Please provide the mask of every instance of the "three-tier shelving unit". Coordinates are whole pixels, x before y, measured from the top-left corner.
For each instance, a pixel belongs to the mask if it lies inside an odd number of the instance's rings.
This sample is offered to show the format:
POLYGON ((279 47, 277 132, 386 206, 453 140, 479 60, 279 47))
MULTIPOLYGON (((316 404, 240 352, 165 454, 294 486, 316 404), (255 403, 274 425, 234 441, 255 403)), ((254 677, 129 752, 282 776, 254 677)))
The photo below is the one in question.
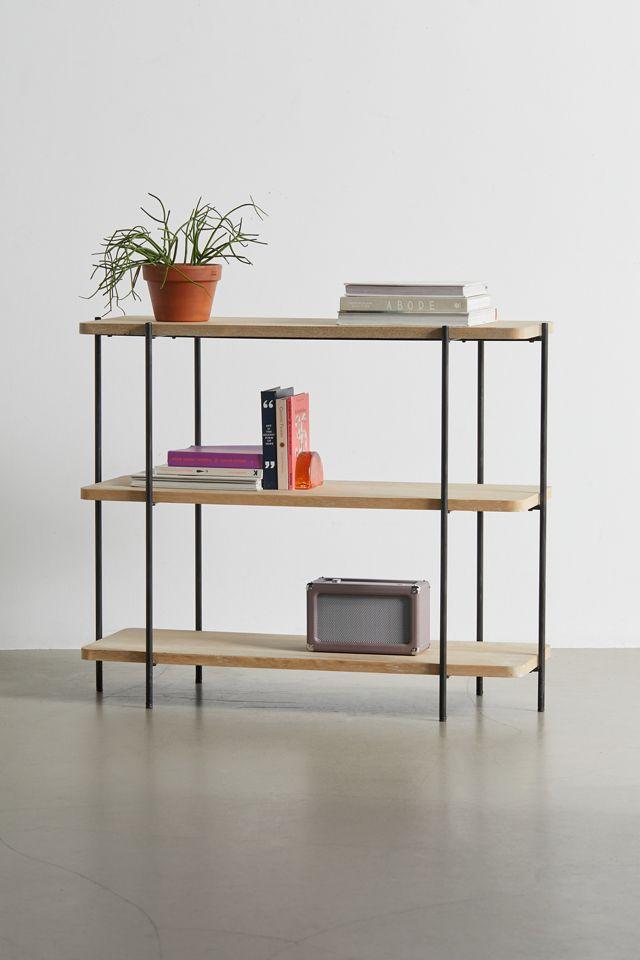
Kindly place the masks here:
POLYGON ((197 684, 202 682, 202 666, 213 666, 437 675, 439 679, 439 719, 447 720, 447 676, 476 676, 476 693, 483 695, 483 677, 519 677, 537 671, 538 711, 545 710, 545 663, 549 648, 545 644, 547 488, 548 323, 499 322, 473 327, 431 327, 420 324, 340 324, 334 319, 248 318, 219 317, 204 323, 157 323, 147 316, 81 322, 80 332, 94 337, 95 391, 95 483, 81 488, 82 499, 95 501, 95 640, 82 648, 82 658, 96 662, 96 692, 103 691, 103 661, 139 662, 146 664, 146 707, 153 707, 153 666, 159 663, 195 665, 197 684), (441 434, 439 483, 327 481, 320 487, 309 491, 281 490, 234 492, 153 487, 153 406, 152 402, 153 342, 155 337, 192 338, 194 343, 194 443, 201 444, 201 345, 203 339, 384 340, 438 342, 441 350, 441 434), (224 505, 413 510, 436 510, 440 512, 439 638, 437 644, 417 656, 309 653, 304 636, 203 631, 202 576, 202 505, 224 505), (502 341, 541 344, 540 393, 539 477, 535 486, 485 484, 484 480, 484 344, 502 341), (539 516, 538 611, 537 644, 484 641, 484 512, 530 512, 539 516), (102 338, 114 336, 136 337, 144 340, 146 488, 131 487, 129 476, 102 480, 102 338), (146 581, 145 627, 122 630, 104 637, 102 623, 102 503, 106 501, 145 503, 146 581), (153 629, 153 505, 165 503, 194 505, 195 518, 195 630, 153 629), (477 457, 476 484, 449 483, 449 370, 451 341, 475 343, 477 351, 477 457), (476 637, 469 641, 447 642, 448 589, 447 585, 449 512, 468 511, 477 513, 476 544, 476 637))

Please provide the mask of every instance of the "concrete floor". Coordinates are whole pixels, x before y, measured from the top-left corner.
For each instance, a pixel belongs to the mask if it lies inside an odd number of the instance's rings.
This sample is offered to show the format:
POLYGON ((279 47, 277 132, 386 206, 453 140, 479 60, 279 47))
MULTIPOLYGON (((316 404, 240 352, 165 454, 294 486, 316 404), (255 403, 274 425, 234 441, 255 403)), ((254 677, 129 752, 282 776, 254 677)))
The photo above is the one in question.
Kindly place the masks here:
POLYGON ((1 960, 441 960, 629 960, 640 955, 640 756, 640 651, 557 651, 549 664, 547 715, 535 713, 535 678, 487 681, 484 702, 477 706, 472 681, 451 681, 449 724, 437 724, 437 683, 427 678, 208 669, 199 703, 189 668, 157 669, 157 710, 143 710, 143 667, 105 664, 105 696, 97 703, 93 691, 93 666, 66 652, 7 652, 0 654, 0 951, 1 960))

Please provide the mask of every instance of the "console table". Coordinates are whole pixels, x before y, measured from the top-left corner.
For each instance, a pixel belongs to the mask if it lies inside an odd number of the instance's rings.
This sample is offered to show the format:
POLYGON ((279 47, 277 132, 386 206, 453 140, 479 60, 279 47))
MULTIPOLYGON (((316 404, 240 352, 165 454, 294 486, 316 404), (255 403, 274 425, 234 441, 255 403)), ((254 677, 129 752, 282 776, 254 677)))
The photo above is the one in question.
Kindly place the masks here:
POLYGON ((431 327, 420 324, 341 324, 335 319, 244 318, 217 317, 205 323, 157 323, 149 317, 125 317, 117 319, 97 319, 80 324, 80 333, 94 336, 95 482, 81 489, 81 498, 95 502, 95 640, 81 648, 82 659, 96 661, 96 690, 103 692, 103 661, 143 662, 146 667, 146 707, 153 707, 153 668, 155 664, 190 664, 196 667, 196 683, 201 683, 203 665, 235 667, 422 674, 439 676, 439 719, 447 720, 447 676, 476 676, 476 693, 483 695, 483 677, 518 677, 537 671, 537 707, 545 710, 545 662, 549 652, 545 640, 547 487, 547 419, 549 323, 499 322, 473 327, 431 327), (271 339, 435 341, 441 351, 441 430, 439 482, 428 483, 329 481, 312 491, 274 490, 252 492, 153 488, 153 407, 152 403, 153 339, 157 337, 192 338, 194 343, 194 444, 201 444, 201 342, 208 338, 271 339), (323 508, 437 510, 440 514, 440 616, 438 642, 416 656, 314 653, 306 650, 305 636, 203 632, 202 575, 202 504, 323 508), (496 341, 541 343, 540 396, 539 479, 534 485, 501 485, 484 483, 484 344, 496 341), (484 512, 522 513, 535 511, 539 515, 537 644, 493 643, 484 641, 484 512), (138 337, 144 340, 146 488, 131 487, 128 476, 102 480, 102 337, 138 337), (102 503, 106 501, 145 503, 146 602, 144 627, 124 629, 105 637, 102 628, 102 503), (164 503, 192 504, 195 512, 195 630, 153 629, 153 505, 164 503), (449 371, 451 342, 476 343, 477 355, 477 411, 476 483, 449 483, 449 371), (459 511, 476 512, 476 640, 447 642, 448 513, 459 511))

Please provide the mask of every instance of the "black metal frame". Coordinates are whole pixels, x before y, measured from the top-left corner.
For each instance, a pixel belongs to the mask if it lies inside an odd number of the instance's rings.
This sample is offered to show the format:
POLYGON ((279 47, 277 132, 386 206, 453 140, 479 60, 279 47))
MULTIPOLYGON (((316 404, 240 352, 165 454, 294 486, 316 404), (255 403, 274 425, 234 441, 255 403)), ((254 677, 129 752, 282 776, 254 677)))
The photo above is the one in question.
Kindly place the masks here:
MULTIPOLYGON (((202 630, 202 508, 200 504, 195 504, 194 534, 195 560, 194 566, 195 578, 195 630, 202 630)), ((194 337, 194 445, 201 445, 201 337, 194 337)), ((202 665, 195 665, 195 684, 202 684, 203 674, 202 665)))
POLYGON ((149 321, 145 326, 145 472, 146 476, 145 489, 145 653, 146 675, 146 708, 152 708, 153 704, 153 537, 153 421, 152 408, 153 404, 152 361, 152 348, 153 342, 152 325, 149 321))
POLYGON ((539 556, 538 579, 538 712, 544 712, 545 704, 546 649, 545 645, 546 627, 546 583, 547 521, 547 457, 548 435, 547 423, 548 403, 548 323, 542 324, 541 347, 540 425, 540 477, 539 481, 540 497, 539 520, 539 556))
MULTIPOLYGON (((441 337, 440 563, 439 706, 439 720, 445 722, 447 715, 447 660, 449 461, 449 371, 450 329, 444 326, 441 337)), ((545 710, 545 644, 546 610, 548 389, 548 323, 542 323, 540 336, 532 339, 541 343, 540 401, 539 480, 538 633, 538 712, 545 710)), ((153 327, 150 321, 145 324, 145 560, 146 571, 145 609, 146 707, 153 707, 153 366, 152 362, 153 327)), ((102 386, 101 335, 94 335, 95 387, 94 391, 95 483, 102 480, 102 386)), ((476 476, 478 485, 484 483, 484 340, 477 340, 477 425, 476 476)), ((484 515, 480 510, 477 515, 476 540, 476 642, 484 642, 484 515)), ((102 501, 95 502, 95 587, 96 591, 95 640, 102 638, 102 501)), ((202 519, 201 504, 195 506, 195 629, 202 630, 202 519)), ((194 345, 194 435, 196 444, 201 443, 201 337, 193 335, 194 345)), ((103 687, 103 663, 96 660, 96 691, 101 694, 103 687)), ((476 677, 476 694, 483 696, 483 677, 476 677)), ((202 683, 202 666, 197 665, 195 679, 196 684, 202 683)))
POLYGON ((447 713, 447 624, 448 602, 448 454, 449 428, 449 328, 445 325, 442 329, 441 378, 441 485, 440 508, 440 622, 439 651, 439 721, 446 721, 447 713))
MULTIPOLYGON (((476 642, 483 642, 484 638, 484 515, 483 511, 478 511, 476 521, 476 642)), ((484 484, 484 341, 478 341, 477 366, 477 406, 476 479, 478 484, 484 484)), ((476 696, 483 696, 483 677, 476 677, 476 696)))
MULTIPOLYGON (((545 712, 546 671, 546 587, 547 515, 548 381, 548 323, 541 323, 541 336, 532 341, 539 340, 541 344, 539 474, 538 632, 538 677, 537 694, 538 712, 545 712)), ((448 678, 447 667, 448 538, 448 442, 449 408, 449 328, 444 327, 442 333, 441 416, 441 508, 440 543, 440 647, 439 670, 439 721, 446 721, 447 711, 446 683, 448 678)), ((484 353, 485 341, 478 340, 477 373, 476 476, 478 485, 484 483, 484 353)), ((476 642, 484 642, 484 513, 478 510, 476 532, 476 642)), ((483 696, 484 691, 482 677, 476 677, 476 695, 483 696)))
MULTIPOLYGON (((98 334, 95 338, 94 349, 94 475, 96 484, 102 481, 102 375, 101 352, 101 338, 98 334)), ((95 640, 102 639, 103 629, 102 610, 103 606, 102 583, 102 503, 99 499, 95 503, 94 526, 95 572, 95 640)), ((95 676, 97 693, 103 693, 103 661, 96 661, 95 676)))

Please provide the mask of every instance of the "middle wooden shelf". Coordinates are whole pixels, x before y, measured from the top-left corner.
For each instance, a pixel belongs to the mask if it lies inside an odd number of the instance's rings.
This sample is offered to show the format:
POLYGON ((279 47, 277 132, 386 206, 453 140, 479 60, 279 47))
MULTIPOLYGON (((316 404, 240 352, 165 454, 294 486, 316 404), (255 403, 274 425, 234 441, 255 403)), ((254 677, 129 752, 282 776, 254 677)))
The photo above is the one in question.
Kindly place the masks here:
MULTIPOLYGON (((440 483, 369 481, 326 481, 323 485, 312 490, 275 490, 243 491, 196 490, 163 486, 152 491, 154 503, 203 504, 324 508, 440 510, 440 483)), ((449 511, 486 512, 524 512, 538 507, 540 503, 539 487, 534 485, 476 484, 449 483, 449 511)), ((129 475, 116 478, 86 486, 81 489, 81 498, 85 500, 102 501, 145 502, 145 488, 131 486, 129 475)))

